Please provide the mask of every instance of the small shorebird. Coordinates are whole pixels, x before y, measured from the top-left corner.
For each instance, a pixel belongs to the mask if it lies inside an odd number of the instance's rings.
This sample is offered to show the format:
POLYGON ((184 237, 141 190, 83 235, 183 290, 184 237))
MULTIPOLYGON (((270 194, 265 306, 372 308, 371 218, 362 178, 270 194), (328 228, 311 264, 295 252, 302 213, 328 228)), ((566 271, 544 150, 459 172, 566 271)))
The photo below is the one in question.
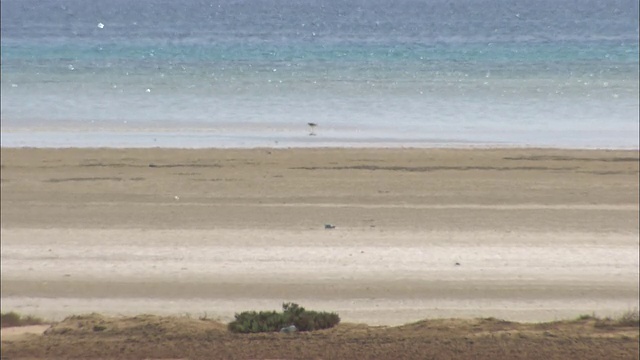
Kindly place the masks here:
POLYGON ((316 123, 310 122, 307 124, 309 125, 311 130, 310 131, 309 135, 311 136, 315 136, 316 135, 315 132, 315 128, 317 125, 316 123))

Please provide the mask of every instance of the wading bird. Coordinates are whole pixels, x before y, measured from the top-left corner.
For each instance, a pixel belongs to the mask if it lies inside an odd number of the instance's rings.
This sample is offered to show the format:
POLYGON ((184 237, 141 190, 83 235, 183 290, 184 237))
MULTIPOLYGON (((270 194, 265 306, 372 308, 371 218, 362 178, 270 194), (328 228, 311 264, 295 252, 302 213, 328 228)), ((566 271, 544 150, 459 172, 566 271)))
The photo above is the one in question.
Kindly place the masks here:
POLYGON ((311 136, 315 136, 316 135, 315 132, 315 128, 317 125, 316 123, 310 122, 308 124, 310 127, 310 131, 309 135, 311 136))

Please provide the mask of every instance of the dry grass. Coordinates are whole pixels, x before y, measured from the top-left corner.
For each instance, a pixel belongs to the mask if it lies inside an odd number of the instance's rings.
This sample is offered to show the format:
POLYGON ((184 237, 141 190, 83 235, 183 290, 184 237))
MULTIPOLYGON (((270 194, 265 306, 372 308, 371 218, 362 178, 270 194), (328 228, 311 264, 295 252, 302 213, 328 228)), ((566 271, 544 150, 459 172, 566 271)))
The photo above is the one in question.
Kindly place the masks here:
POLYGON ((147 315, 125 318, 111 318, 96 314, 70 317, 48 329, 45 335, 2 344, 2 358, 33 358, 37 359, 72 358, 96 359, 100 358, 123 359, 158 358, 223 359, 270 358, 308 359, 313 358, 336 359, 475 359, 638 359, 638 326, 634 324, 627 326, 618 321, 614 327, 598 327, 596 318, 591 316, 578 320, 536 324, 524 324, 492 319, 461 320, 456 319, 427 320, 396 327, 374 327, 365 325, 341 324, 332 329, 288 334, 277 333, 237 334, 228 331, 225 324, 210 320, 193 319, 186 317, 164 317, 147 315))
POLYGON ((636 310, 631 310, 624 313, 617 319, 617 322, 619 326, 629 326, 640 327, 640 314, 637 308, 636 310))
POLYGON ((637 308, 634 310, 630 310, 625 312, 619 316, 614 318, 609 317, 603 318, 596 317, 595 314, 592 318, 595 322, 595 327, 600 328, 628 327, 640 328, 640 314, 637 308))

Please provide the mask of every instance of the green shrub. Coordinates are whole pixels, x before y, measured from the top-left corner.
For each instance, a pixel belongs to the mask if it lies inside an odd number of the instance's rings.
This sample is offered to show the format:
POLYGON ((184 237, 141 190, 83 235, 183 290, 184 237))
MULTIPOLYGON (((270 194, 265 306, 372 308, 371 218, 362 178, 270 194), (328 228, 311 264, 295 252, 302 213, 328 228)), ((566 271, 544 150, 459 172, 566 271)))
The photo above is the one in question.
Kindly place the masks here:
POLYGON ((302 307, 294 303, 283 303, 283 309, 282 313, 265 311, 258 312, 252 311, 246 311, 235 315, 235 320, 228 324, 228 328, 230 332, 245 333, 272 332, 276 332, 287 326, 294 325, 298 331, 310 331, 330 328, 336 325, 340 322, 339 316, 334 313, 307 311, 302 307))
POLYGON ((590 315, 586 314, 582 314, 578 316, 577 320, 593 320, 598 318, 594 315, 596 314, 590 315))
POLYGON ((2 313, 1 316, 1 326, 2 328, 6 327, 10 327, 19 326, 20 322, 20 315, 14 312, 10 312, 8 313, 2 313))
POLYGON ((274 311, 269 312, 263 311, 258 313, 254 311, 249 311, 235 315, 235 320, 228 325, 229 330, 233 332, 249 333, 253 333, 274 331, 278 331, 285 326, 284 317, 280 314, 274 311))
POLYGON ((13 327, 35 325, 40 325, 46 323, 41 319, 30 315, 28 316, 22 316, 14 311, 6 313, 1 313, 1 317, 0 320, 2 328, 9 327, 13 327))

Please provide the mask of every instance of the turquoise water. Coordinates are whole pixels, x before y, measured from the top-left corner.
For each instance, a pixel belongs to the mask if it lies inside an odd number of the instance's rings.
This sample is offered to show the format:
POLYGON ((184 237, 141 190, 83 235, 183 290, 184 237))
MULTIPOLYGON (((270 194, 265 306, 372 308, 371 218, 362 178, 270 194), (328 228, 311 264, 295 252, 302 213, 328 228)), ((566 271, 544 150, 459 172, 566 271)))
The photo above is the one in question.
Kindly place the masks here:
POLYGON ((379 1, 189 1, 145 0, 131 4, 127 2, 4 0, 2 5, 2 146, 88 146, 235 147, 277 146, 532 146, 638 148, 638 2, 623 0, 604 3, 595 1, 543 2, 462 0, 452 2, 403 0, 392 5, 379 1), (311 137, 308 122, 319 123, 311 137))

